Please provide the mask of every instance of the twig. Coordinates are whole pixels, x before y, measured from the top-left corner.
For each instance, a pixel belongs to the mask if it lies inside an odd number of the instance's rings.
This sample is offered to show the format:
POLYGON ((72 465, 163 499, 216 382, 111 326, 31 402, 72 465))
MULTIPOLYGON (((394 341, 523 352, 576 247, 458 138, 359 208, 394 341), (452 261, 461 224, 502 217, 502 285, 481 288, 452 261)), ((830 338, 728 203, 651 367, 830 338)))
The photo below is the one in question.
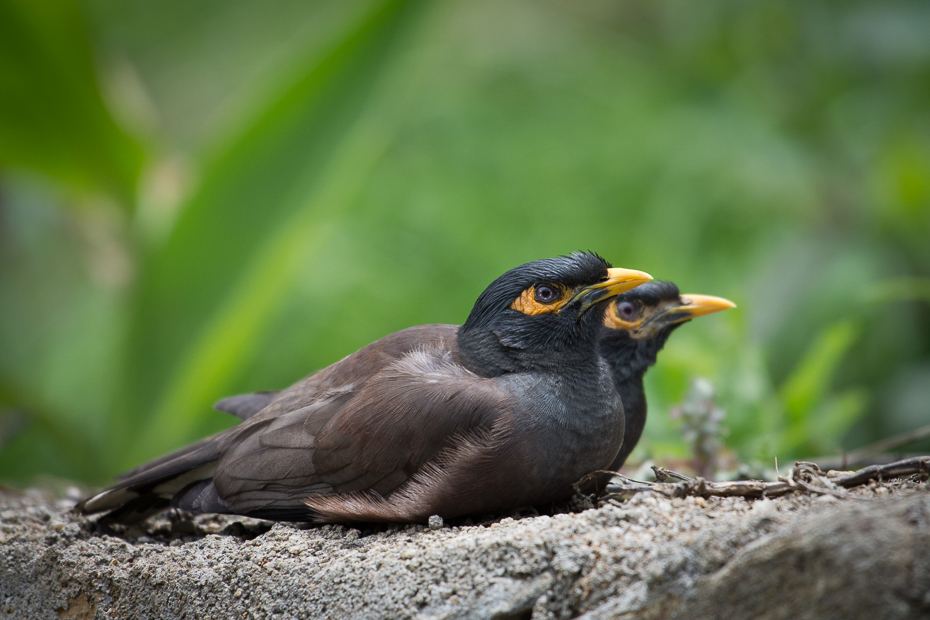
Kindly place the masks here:
POLYGON ((823 456, 812 460, 827 469, 844 468, 864 461, 868 462, 871 456, 871 462, 876 462, 874 457, 891 452, 906 445, 930 438, 930 424, 913 430, 890 437, 849 452, 845 452, 840 456, 823 456))
POLYGON ((686 476, 675 471, 653 465, 651 468, 655 475, 658 482, 664 482, 669 479, 675 479, 681 481, 693 481, 693 479, 686 476))
POLYGON ((646 481, 637 480, 622 474, 614 472, 615 477, 621 478, 627 481, 642 485, 649 485, 654 483, 646 481))
POLYGON ((922 473, 930 473, 930 456, 919 456, 884 465, 875 465, 867 467, 847 476, 832 479, 833 483, 846 488, 862 485, 873 479, 890 478, 897 478, 922 473))
POLYGON ((648 485, 621 485, 611 484, 606 487, 608 497, 626 495, 644 492, 654 492, 670 497, 681 497, 694 496, 709 497, 713 496, 724 497, 732 496, 753 497, 776 496, 785 494, 792 491, 793 487, 787 482, 768 482, 753 480, 726 482, 718 482, 708 481, 700 477, 691 481, 674 483, 655 483, 648 485))
POLYGON ((850 456, 854 455, 858 456, 864 454, 879 454, 891 451, 902 446, 917 442, 925 439, 930 438, 930 424, 922 427, 887 438, 853 451, 849 453, 850 456))
POLYGON ((827 494, 842 499, 847 497, 846 489, 838 489, 834 483, 821 475, 823 473, 816 464, 807 462, 796 462, 795 467, 790 470, 787 481, 794 487, 799 487, 811 493, 818 494, 827 494))
POLYGON ((585 494, 582 489, 582 486, 596 479, 600 476, 608 475, 626 478, 617 472, 609 470, 596 470, 586 474, 572 485, 576 494, 581 495, 585 494))
POLYGON ((776 482, 749 480, 722 482, 709 481, 702 478, 675 483, 629 484, 608 484, 605 490, 608 498, 646 492, 652 492, 671 497, 699 496, 704 497, 744 497, 753 498, 781 496, 791 492, 804 492, 830 495, 840 498, 852 497, 844 490, 865 484, 874 479, 898 478, 921 473, 930 473, 930 456, 920 456, 885 465, 871 466, 849 475, 831 479, 827 478, 815 463, 797 462, 786 477, 782 477, 776 482))

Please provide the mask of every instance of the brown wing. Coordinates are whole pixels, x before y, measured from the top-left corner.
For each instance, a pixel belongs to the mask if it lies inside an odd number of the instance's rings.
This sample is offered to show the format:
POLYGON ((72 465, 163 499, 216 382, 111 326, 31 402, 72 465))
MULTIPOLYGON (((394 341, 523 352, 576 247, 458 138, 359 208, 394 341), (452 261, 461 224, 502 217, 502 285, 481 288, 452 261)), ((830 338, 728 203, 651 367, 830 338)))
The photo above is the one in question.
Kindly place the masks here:
POLYGON ((509 396, 501 391, 493 380, 479 377, 451 360, 451 353, 427 349, 413 352, 386 369, 321 430, 314 456, 314 465, 322 478, 333 482, 333 492, 373 489, 382 494, 392 491, 398 484, 382 490, 371 484, 369 477, 384 475, 392 479, 402 476, 400 483, 463 435, 489 431, 497 420, 510 411, 509 396), (367 481, 353 482, 351 476, 360 473, 367 481))
POLYGON ((227 446, 214 476, 215 489, 231 511, 243 513, 304 507, 302 500, 313 494, 372 492, 385 497, 409 480, 414 474, 463 437, 489 433, 497 420, 510 412, 509 397, 498 389, 493 380, 481 378, 454 362, 454 346, 434 342, 431 346, 415 349, 399 357, 358 387, 316 392, 316 400, 288 413, 271 415, 273 409, 288 398, 299 398, 296 391, 286 395, 247 423, 249 432, 241 433, 227 446))
POLYGON ((244 421, 261 411, 277 398, 280 392, 271 392, 265 391, 226 397, 214 404, 214 409, 233 415, 244 421))
POLYGON ((176 506, 197 512, 230 512, 213 485, 213 476, 217 465, 222 461, 226 469, 222 478, 232 488, 244 490, 251 499, 250 506, 262 507, 262 497, 267 498, 271 514, 275 514, 274 505, 290 507, 280 513, 285 518, 306 516, 307 508, 299 500, 314 490, 330 489, 335 480, 321 480, 315 473, 313 459, 317 433, 362 392, 366 384, 380 372, 418 347, 429 346, 441 351, 454 351, 458 327, 453 325, 428 325, 411 328, 389 335, 277 394, 256 413, 261 395, 243 410, 244 422, 233 428, 140 466, 122 476, 118 484, 82 502, 78 509, 87 513, 118 509, 126 505, 144 503, 146 511, 156 505, 166 506, 169 499, 176 506))

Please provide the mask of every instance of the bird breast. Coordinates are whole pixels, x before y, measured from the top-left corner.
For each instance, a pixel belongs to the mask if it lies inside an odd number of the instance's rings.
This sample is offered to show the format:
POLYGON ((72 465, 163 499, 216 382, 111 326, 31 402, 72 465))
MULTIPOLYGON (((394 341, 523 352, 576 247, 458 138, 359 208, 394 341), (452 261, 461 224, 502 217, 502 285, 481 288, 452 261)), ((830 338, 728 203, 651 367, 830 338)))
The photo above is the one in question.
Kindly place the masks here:
POLYGON ((622 404, 613 386, 608 366, 600 360, 597 368, 582 376, 538 375, 512 375, 507 379, 515 393, 514 402, 520 403, 514 413, 513 423, 518 429, 513 441, 522 444, 521 452, 531 455, 539 464, 526 470, 534 476, 570 484, 589 472, 606 467, 614 458, 622 442, 624 422, 622 404))

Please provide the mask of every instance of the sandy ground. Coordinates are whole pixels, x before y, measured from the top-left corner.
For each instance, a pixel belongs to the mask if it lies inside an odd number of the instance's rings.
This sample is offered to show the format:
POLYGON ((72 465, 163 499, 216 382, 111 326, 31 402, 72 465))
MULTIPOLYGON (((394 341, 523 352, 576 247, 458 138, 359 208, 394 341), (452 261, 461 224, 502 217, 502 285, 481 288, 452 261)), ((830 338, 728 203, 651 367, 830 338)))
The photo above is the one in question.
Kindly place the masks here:
POLYGON ((176 513, 154 518, 142 528, 102 534, 94 521, 68 512, 75 498, 56 499, 41 491, 0 492, 0 618, 44 619, 73 618, 194 618, 198 620, 240 618, 544 619, 669 618, 930 618, 930 494, 927 482, 914 478, 862 487, 844 501, 825 496, 793 495, 767 500, 703 498, 667 499, 644 493, 619 504, 603 502, 598 508, 550 516, 521 516, 431 528, 423 526, 297 526, 230 517, 190 517, 176 513))

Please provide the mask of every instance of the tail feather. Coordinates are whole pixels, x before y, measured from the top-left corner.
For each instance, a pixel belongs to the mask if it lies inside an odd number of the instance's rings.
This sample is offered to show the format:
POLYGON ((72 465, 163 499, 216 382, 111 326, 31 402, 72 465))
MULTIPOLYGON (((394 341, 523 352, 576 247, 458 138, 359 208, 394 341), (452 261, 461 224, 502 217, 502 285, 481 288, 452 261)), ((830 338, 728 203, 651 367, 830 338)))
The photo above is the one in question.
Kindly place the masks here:
POLYGON ((147 463, 121 476, 117 484, 79 503, 74 510, 86 514, 111 510, 115 514, 125 508, 128 513, 140 513, 140 507, 150 511, 155 506, 167 507, 174 495, 199 480, 212 478, 220 453, 218 436, 214 436, 147 463))
POLYGON ((174 495, 171 501, 172 507, 200 514, 205 513, 229 513, 227 505, 219 496, 211 478, 196 480, 174 495))
POLYGON ((140 523, 149 517, 162 511, 170 506, 169 501, 161 497, 153 495, 145 495, 133 499, 121 505, 107 514, 98 523, 107 525, 118 523, 126 525, 130 525, 140 523))
POLYGON ((180 458, 185 455, 195 452, 217 440, 222 433, 220 433, 203 439, 194 443, 187 445, 167 454, 146 462, 130 470, 119 474, 114 477, 116 480, 125 481, 135 477, 143 472, 150 471, 161 465, 180 458))

